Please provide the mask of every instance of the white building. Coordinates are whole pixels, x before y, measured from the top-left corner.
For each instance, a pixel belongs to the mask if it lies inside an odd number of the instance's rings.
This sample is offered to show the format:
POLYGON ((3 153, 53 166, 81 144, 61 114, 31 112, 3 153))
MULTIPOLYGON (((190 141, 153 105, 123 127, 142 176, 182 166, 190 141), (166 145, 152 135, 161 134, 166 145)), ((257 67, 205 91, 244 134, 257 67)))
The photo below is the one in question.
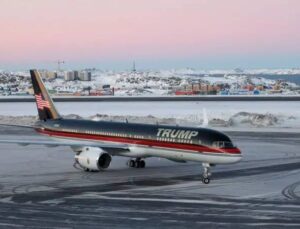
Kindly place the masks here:
POLYGON ((64 80, 67 81, 74 81, 75 80, 75 76, 74 71, 66 71, 64 74, 64 80))
POLYGON ((57 78, 57 73, 53 71, 49 71, 45 70, 46 71, 40 71, 40 73, 42 77, 42 78, 46 79, 50 79, 48 80, 52 79, 52 80, 57 78))
POLYGON ((85 81, 91 81, 91 72, 87 71, 81 71, 79 74, 78 78, 80 79, 78 80, 85 81))

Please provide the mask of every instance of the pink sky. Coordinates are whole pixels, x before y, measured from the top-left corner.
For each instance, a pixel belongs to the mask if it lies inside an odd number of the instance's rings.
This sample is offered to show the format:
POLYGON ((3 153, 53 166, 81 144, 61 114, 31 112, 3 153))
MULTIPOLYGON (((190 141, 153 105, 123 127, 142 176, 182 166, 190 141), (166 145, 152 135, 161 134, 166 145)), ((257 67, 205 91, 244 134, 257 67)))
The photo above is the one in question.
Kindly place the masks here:
POLYGON ((68 62, 85 63, 106 60, 114 60, 141 59, 146 60, 157 59, 188 58, 211 57, 216 56, 226 58, 230 58, 249 55, 255 57, 280 55, 291 56, 299 55, 300 49, 300 0, 294 0, 10 0, 9 0, 1 0, 0 7, 0 67, 11 62, 17 63, 48 62, 59 58, 68 60, 68 62))

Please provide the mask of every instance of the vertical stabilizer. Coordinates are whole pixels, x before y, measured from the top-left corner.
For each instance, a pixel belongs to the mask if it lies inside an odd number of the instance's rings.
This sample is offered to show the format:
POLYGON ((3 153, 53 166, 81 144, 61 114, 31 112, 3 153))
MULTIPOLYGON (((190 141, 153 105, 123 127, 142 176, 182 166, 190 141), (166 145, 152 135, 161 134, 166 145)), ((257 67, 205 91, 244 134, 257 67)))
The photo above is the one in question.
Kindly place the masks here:
POLYGON ((51 98, 48 93, 46 89, 39 73, 37 70, 30 70, 30 72, 34 94, 36 100, 37 110, 38 108, 39 119, 45 121, 51 119, 59 119, 61 118, 56 109, 51 98))

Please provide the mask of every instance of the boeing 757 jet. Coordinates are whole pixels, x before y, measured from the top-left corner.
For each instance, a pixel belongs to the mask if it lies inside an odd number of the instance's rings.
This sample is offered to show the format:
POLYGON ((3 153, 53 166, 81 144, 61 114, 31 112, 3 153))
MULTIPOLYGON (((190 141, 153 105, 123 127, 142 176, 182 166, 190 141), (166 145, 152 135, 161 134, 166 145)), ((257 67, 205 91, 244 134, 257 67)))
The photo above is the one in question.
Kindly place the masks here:
POLYGON ((180 126, 156 125, 121 122, 115 122, 84 120, 66 119, 59 114, 45 87, 41 77, 37 70, 30 70, 31 78, 39 117, 39 121, 32 127, 40 134, 53 138, 46 141, 10 140, 0 140, 0 143, 15 143, 25 145, 34 144, 50 146, 70 146, 75 153, 75 162, 86 171, 99 171, 108 168, 111 162, 113 156, 120 156, 129 157, 128 166, 134 168, 144 168, 146 164, 145 159, 151 157, 156 157, 165 158, 177 162, 189 162, 187 161, 201 162, 203 167, 203 183, 209 184, 211 175, 210 169, 212 165, 236 163, 241 160, 242 157, 240 149, 236 147, 228 136, 218 131, 206 128, 197 128, 180 126))

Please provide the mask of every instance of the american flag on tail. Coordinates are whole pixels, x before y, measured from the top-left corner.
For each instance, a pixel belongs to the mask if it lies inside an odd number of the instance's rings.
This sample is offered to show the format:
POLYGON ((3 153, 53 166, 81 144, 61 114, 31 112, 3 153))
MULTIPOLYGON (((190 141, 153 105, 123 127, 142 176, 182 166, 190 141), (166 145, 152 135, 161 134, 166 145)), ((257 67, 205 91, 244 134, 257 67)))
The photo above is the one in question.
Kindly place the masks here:
POLYGON ((37 94, 39 95, 35 95, 36 100, 38 109, 44 110, 43 109, 45 108, 49 108, 50 110, 50 103, 47 101, 43 99, 41 94, 37 94))

